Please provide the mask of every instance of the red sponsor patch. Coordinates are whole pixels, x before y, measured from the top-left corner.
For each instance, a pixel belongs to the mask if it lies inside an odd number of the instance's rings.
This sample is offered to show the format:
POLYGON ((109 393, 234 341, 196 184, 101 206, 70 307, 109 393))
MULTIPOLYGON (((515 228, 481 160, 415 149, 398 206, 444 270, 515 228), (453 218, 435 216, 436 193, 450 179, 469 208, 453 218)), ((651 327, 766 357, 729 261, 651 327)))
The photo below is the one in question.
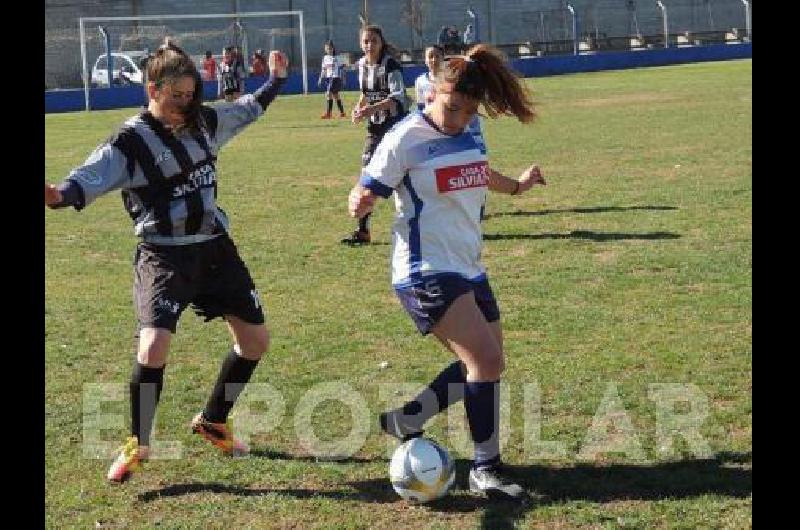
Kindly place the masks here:
POLYGON ((482 161, 469 164, 435 169, 435 174, 437 183, 438 191, 442 193, 477 187, 483 187, 488 185, 489 177, 488 162, 482 161))

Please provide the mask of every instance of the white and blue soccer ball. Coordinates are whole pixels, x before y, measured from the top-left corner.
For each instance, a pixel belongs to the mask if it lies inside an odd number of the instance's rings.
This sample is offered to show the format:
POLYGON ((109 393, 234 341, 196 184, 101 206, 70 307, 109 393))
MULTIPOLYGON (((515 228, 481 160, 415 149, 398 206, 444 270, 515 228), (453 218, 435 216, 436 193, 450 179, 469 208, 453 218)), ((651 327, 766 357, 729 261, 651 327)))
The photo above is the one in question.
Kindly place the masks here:
POLYGON ((428 439, 418 437, 405 442, 396 449, 390 462, 389 471, 391 483, 395 491, 405 500, 422 503, 431 501, 443 497, 453 485, 455 480, 455 465, 448 452, 436 443, 428 439))

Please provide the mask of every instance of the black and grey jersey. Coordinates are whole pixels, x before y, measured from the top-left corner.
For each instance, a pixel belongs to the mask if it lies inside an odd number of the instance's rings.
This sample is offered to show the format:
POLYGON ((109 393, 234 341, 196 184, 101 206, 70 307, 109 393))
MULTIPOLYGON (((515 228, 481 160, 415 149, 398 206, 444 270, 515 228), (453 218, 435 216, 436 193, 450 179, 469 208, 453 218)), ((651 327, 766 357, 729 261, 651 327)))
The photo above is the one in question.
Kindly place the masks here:
POLYGON ((80 210, 105 193, 121 188, 124 205, 134 223, 135 234, 143 239, 157 244, 178 245, 205 241, 228 231, 228 219, 216 203, 217 187, 216 157, 219 149, 263 113, 262 104, 252 95, 245 95, 233 102, 223 102, 202 108, 205 125, 197 135, 183 132, 176 135, 170 132, 147 111, 127 119, 115 135, 95 149, 84 164, 72 170, 66 180, 77 185, 80 197, 73 205, 80 210))
POLYGON ((362 93, 367 99, 368 104, 375 104, 387 98, 393 98, 397 103, 396 108, 375 113, 371 115, 368 124, 368 131, 373 132, 383 131, 395 123, 408 112, 408 103, 403 80, 401 66, 398 61, 385 53, 377 64, 368 64, 365 57, 361 58, 358 63, 359 86, 362 93))

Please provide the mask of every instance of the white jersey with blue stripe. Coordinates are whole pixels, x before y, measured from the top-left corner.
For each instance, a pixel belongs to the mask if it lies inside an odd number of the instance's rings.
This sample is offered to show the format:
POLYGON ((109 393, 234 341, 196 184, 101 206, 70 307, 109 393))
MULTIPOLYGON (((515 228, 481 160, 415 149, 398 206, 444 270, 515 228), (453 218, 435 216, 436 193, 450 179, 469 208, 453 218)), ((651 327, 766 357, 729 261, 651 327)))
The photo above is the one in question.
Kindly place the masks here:
POLYGON ((415 112, 396 124, 384 137, 374 153, 370 162, 362 171, 360 184, 386 199, 394 192, 396 215, 393 227, 392 282, 395 287, 421 282, 428 276, 441 273, 455 273, 472 280, 482 278, 486 271, 480 260, 482 241, 480 214, 488 189, 489 169, 486 156, 472 134, 466 131, 453 137, 442 133, 421 112, 415 112))
MULTIPOLYGON (((430 72, 425 72, 417 77, 415 81, 415 88, 418 110, 423 111, 432 101, 432 93, 434 86, 433 82, 430 77, 430 72)), ((485 154, 487 149, 485 141, 482 132, 480 117, 476 114, 466 127, 465 132, 472 134, 485 154)))

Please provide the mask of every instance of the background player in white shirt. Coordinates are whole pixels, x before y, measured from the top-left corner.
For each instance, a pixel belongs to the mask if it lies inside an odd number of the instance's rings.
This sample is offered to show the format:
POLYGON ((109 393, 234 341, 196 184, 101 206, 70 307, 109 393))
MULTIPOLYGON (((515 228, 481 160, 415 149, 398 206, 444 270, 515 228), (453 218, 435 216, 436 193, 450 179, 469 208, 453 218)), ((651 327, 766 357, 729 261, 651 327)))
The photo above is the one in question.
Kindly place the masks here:
POLYGON ((489 168, 485 154, 466 128, 482 103, 489 116, 512 115, 526 124, 534 119, 534 107, 523 84, 510 69, 497 49, 484 44, 471 48, 465 57, 451 57, 435 84, 433 100, 424 112, 411 114, 386 134, 349 197, 349 213, 360 218, 372 209, 378 197, 387 197, 394 192, 397 214, 393 228, 392 282, 399 299, 423 335, 432 332, 458 359, 439 374, 420 395, 402 406, 379 415, 383 431, 402 440, 421 435, 424 422, 463 397, 475 453, 469 480, 471 490, 492 497, 525 499, 525 491, 502 472, 499 448, 499 381, 504 368, 503 341, 499 310, 480 259, 482 244, 480 209, 488 190, 510 194, 525 192, 535 184, 545 184, 538 167, 532 164, 516 181, 489 168), (450 385, 463 388, 463 393, 448 392, 450 385))
POLYGON ((330 119, 332 110, 333 100, 335 99, 341 118, 347 117, 342 104, 339 94, 343 84, 342 75, 342 70, 343 66, 339 61, 336 55, 335 45, 329 40, 324 43, 324 50, 325 54, 322 59, 320 75, 318 81, 318 87, 322 86, 323 81, 325 82, 327 106, 326 112, 321 117, 321 119, 330 119))

